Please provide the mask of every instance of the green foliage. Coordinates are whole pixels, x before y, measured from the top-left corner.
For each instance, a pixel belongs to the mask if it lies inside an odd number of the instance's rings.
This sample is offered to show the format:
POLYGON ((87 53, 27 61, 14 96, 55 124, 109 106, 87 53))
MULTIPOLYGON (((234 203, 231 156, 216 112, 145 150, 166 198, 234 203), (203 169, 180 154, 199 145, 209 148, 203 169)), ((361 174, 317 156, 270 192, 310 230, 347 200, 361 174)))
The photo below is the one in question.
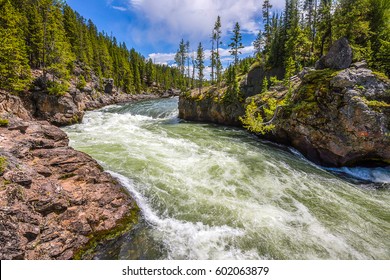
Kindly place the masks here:
POLYGON ((231 42, 228 46, 232 49, 229 51, 234 58, 234 65, 238 65, 239 57, 239 56, 241 53, 241 49, 245 48, 244 47, 242 44, 242 36, 240 30, 240 26, 238 22, 236 22, 233 32, 233 37, 231 38, 231 42))
POLYGON ((241 95, 237 74, 237 70, 238 66, 230 65, 227 69, 225 74, 225 78, 227 87, 226 91, 223 97, 223 102, 226 103, 234 103, 238 101, 239 103, 241 100, 241 95))
POLYGON ((368 102, 368 106, 373 107, 382 107, 389 108, 390 106, 390 104, 387 103, 383 101, 371 100, 369 101, 368 102))
MULTIPOLYGON (((90 80, 92 72, 100 79, 107 78, 113 78, 116 86, 128 93, 141 92, 148 86, 156 85, 166 89, 173 87, 177 88, 184 85, 185 78, 177 69, 164 65, 155 65, 151 60, 147 60, 134 50, 129 50, 124 43, 118 43, 116 38, 98 30, 91 20, 87 20, 73 10, 62 0, 0 0, 0 88, 10 91, 18 91, 26 89, 31 81, 30 76, 30 68, 43 70, 43 76, 42 81, 52 94, 62 94, 66 85, 70 80, 75 66, 81 69, 83 77, 90 80)), ((188 51, 189 46, 185 44, 188 51)))
POLYGON ((240 121, 241 121, 244 127, 252 132, 257 133, 264 134, 270 131, 276 127, 272 124, 264 124, 264 121, 260 111, 254 99, 252 98, 251 102, 246 106, 246 108, 244 117, 240 117, 240 121))
POLYGON ((9 120, 5 119, 0 119, 0 127, 7 127, 9 124, 9 120))
POLYGON ((268 91, 268 78, 266 77, 264 77, 262 84, 262 89, 261 93, 264 93, 268 91))
POLYGON ((65 82, 51 81, 50 80, 47 84, 47 90, 50 95, 55 95, 60 96, 65 94, 69 89, 69 84, 65 82))
POLYGON ((8 166, 8 162, 6 157, 0 156, 0 175, 2 175, 7 167, 8 166))
POLYGON ((276 76, 272 76, 271 78, 270 76, 270 85, 273 86, 277 85, 283 82, 279 80, 278 80, 276 76))
POLYGON ((256 49, 255 53, 264 59, 266 63, 266 68, 276 68, 283 67, 287 73, 290 57, 294 62, 296 71, 300 71, 303 67, 312 66, 322 55, 326 54, 333 42, 341 37, 347 37, 352 47, 355 61, 365 59, 370 67, 389 75, 390 71, 390 1, 385 0, 286 0, 284 11, 280 14, 273 14, 271 19, 267 7, 270 1, 264 1, 262 6, 264 26, 263 31, 259 30, 260 37, 255 42, 256 49), (260 56, 258 53, 263 45, 263 50, 260 56))
POLYGON ((201 43, 199 43, 197 51, 197 55, 195 63, 195 65, 198 71, 198 78, 199 86, 198 84, 199 89, 199 93, 201 93, 202 87, 203 86, 204 72, 203 72, 205 67, 204 63, 205 57, 204 50, 201 43))
POLYGON ((78 80, 76 86, 77 89, 82 90, 86 87, 87 84, 85 79, 83 75, 80 75, 78 78, 78 80))
POLYGON ((23 31, 20 26, 22 22, 22 16, 11 4, 9 0, 2 0, 0 3, 0 88, 14 92, 17 91, 21 91, 25 89, 30 81, 30 70, 27 61, 26 45, 23 39, 23 31))

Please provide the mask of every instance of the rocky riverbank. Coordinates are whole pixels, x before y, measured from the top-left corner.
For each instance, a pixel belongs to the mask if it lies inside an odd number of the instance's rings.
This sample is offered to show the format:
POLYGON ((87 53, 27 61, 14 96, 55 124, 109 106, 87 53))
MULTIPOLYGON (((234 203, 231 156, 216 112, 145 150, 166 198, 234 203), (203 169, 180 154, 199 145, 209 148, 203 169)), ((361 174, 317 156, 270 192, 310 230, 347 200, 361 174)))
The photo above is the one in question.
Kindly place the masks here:
MULTIPOLYGON (((217 94, 208 93, 201 96, 194 94, 181 96, 179 104, 180 117, 187 120, 206 121, 229 125, 242 125, 239 120, 245 113, 245 107, 252 99, 256 100, 258 111, 268 121, 262 109, 265 97, 272 97, 276 99, 285 98, 285 104, 278 110, 272 123, 273 129, 260 137, 294 147, 306 157, 316 163, 327 166, 390 165, 390 79, 368 69, 366 63, 356 63, 345 69, 306 69, 292 79, 293 89, 291 97, 287 99, 287 88, 282 86, 271 87, 266 94, 252 94, 254 86, 245 79, 241 86, 241 93, 246 99, 236 100, 233 104, 224 102, 217 94)), ((253 69, 248 75, 252 72, 258 69, 253 69)), ((263 81, 257 81, 258 85, 263 81)))
POLYGON ((0 259, 57 259, 90 258, 90 252, 99 241, 109 238, 113 238, 128 230, 137 222, 139 209, 135 202, 118 182, 101 168, 97 162, 87 155, 68 146, 69 141, 66 134, 56 126, 67 125, 81 121, 85 110, 95 109, 111 104, 173 95, 174 91, 158 95, 153 94, 130 95, 113 92, 108 94, 95 91, 88 92, 88 88, 82 92, 71 86, 70 92, 60 96, 50 95, 41 91, 23 93, 20 98, 0 90, 0 259))

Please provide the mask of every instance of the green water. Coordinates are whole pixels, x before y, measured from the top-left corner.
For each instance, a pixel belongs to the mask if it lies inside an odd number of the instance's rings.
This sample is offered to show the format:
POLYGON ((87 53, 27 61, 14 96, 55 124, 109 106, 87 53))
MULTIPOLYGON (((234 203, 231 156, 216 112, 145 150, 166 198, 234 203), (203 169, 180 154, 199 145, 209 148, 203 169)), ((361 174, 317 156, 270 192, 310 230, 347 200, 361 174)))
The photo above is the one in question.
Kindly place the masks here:
POLYGON ((100 257, 127 259, 141 258, 146 259, 375 259, 390 259, 390 172, 389 168, 373 169, 346 169, 324 170, 290 151, 262 143, 243 130, 221 126, 184 122, 177 118, 177 98, 113 106, 87 113, 83 123, 65 128, 71 140, 72 146, 91 155, 124 184, 136 199, 142 211, 142 222, 132 233, 113 244, 100 257), (378 182, 374 184, 344 179, 333 172, 347 173, 378 182))

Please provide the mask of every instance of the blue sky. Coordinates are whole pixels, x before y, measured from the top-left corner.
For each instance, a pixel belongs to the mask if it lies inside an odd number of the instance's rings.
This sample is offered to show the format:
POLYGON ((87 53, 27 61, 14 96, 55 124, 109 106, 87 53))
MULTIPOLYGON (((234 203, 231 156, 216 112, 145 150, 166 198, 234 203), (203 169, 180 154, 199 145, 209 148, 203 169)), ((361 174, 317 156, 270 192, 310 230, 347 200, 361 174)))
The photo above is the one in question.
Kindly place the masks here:
MULTIPOLYGON (((264 0, 67 0, 68 4, 86 19, 90 19, 95 23, 99 30, 113 35, 121 42, 125 42, 129 48, 133 47, 146 57, 150 57, 157 63, 163 63, 172 64, 174 55, 182 38, 189 41, 192 49, 195 50, 200 41, 206 50, 210 50, 210 35, 216 19, 219 14, 222 20, 223 42, 221 53, 224 66, 231 60, 228 50, 231 34, 235 21, 240 23, 243 35, 243 56, 253 55, 252 43, 261 25, 261 7, 264 0)), ((284 0, 270 0, 275 9, 281 9, 284 4, 284 0)))

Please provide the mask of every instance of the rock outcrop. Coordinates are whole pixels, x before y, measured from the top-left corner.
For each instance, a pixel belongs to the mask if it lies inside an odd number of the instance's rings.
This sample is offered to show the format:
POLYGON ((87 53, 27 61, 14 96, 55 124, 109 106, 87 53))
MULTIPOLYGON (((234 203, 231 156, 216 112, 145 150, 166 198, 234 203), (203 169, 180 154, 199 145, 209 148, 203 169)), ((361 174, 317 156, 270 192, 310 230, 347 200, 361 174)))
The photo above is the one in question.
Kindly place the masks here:
POLYGON ((105 94, 96 92, 92 93, 85 91, 82 92, 74 87, 69 90, 69 92, 62 95, 50 95, 42 91, 36 92, 29 92, 22 95, 25 106, 33 117, 39 120, 46 120, 57 126, 64 126, 81 122, 85 111, 96 109, 109 105, 147 99, 159 98, 159 95, 147 94, 131 95, 133 94, 123 94, 115 92, 111 94, 105 94))
MULTIPOLYGON (((352 64, 349 68, 340 71, 331 69, 318 70, 306 69, 294 78, 295 88, 291 98, 287 104, 279 109, 273 122, 274 128, 271 132, 260 136, 276 142, 292 146, 298 150, 309 159, 319 164, 327 166, 390 165, 390 81, 386 78, 369 70, 364 62, 352 64)), ((180 98, 179 107, 180 117, 187 120, 214 122, 229 125, 239 125, 238 117, 244 115, 243 102, 228 105, 231 110, 226 110, 225 105, 216 102, 216 97, 211 94, 201 100, 196 96, 184 96, 180 98)), ((274 96, 289 96, 280 88, 271 88, 270 91, 274 90, 274 96)), ((256 100, 262 100, 262 96, 260 95, 256 100)))
POLYGON ((183 119, 192 121, 209 122, 220 124, 235 126, 240 126, 239 116, 243 115, 245 113, 243 104, 239 103, 227 103, 220 101, 218 102, 210 98, 195 99, 191 97, 185 96, 184 95, 179 97, 179 117, 183 119))
POLYGON ((67 135, 61 130, 45 121, 34 120, 19 98, 6 93, 0 92, 0 118, 9 120, 8 127, 0 127, 0 157, 1 161, 0 192, 0 259, 69 259, 82 256, 83 252, 109 235, 114 236, 129 228, 137 222, 138 208, 134 201, 113 177, 103 171, 96 161, 87 155, 69 147, 67 135))
POLYGON ((351 65, 352 61, 352 50, 346 38, 341 38, 334 43, 331 47, 329 51, 326 55, 321 57, 315 64, 315 70, 319 70, 327 68, 338 70, 345 69, 351 65))
POLYGON ((287 144, 294 147, 311 160, 322 165, 329 166, 386 165, 390 164, 390 84, 386 79, 382 80, 369 69, 352 67, 338 72, 329 70, 311 71, 304 75, 301 83, 297 89, 290 107, 283 110, 275 123, 275 128, 267 137, 278 142, 287 144))

